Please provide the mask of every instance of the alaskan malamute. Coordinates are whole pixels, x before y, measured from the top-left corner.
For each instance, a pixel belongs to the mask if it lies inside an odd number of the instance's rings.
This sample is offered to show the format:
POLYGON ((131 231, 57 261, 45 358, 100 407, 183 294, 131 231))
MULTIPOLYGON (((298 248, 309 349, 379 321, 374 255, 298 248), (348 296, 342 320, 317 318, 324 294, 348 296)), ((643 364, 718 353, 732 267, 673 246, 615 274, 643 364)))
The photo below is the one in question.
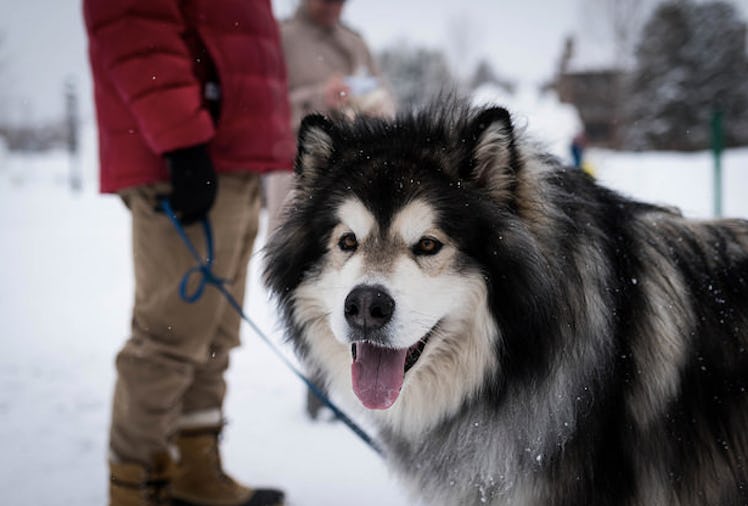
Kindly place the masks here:
POLYGON ((690 221, 673 210, 633 201, 598 185, 582 172, 564 168, 514 129, 507 110, 453 105, 386 119, 306 117, 300 129, 295 192, 284 221, 267 244, 265 279, 280 303, 289 336, 303 362, 321 378, 337 400, 364 411, 375 426, 389 462, 425 505, 735 505, 748 503, 748 221, 690 221))

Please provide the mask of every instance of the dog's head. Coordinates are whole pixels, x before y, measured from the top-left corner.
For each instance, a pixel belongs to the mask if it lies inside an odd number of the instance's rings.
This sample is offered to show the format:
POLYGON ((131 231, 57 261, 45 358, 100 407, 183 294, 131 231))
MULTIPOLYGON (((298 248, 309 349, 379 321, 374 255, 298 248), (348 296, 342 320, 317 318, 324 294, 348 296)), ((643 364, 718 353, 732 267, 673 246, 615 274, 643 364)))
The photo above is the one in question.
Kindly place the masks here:
POLYGON ((459 375, 466 390, 476 389, 487 371, 496 369, 499 335, 494 306, 498 303, 510 312, 517 299, 513 285, 522 283, 519 266, 532 261, 535 247, 515 217, 517 173, 520 163, 509 113, 500 107, 481 110, 426 112, 389 121, 378 119, 333 120, 317 115, 307 117, 301 125, 296 166, 297 182, 284 224, 273 234, 266 251, 266 282, 279 298, 291 335, 302 355, 334 382, 334 377, 345 377, 362 404, 371 409, 387 409, 413 388, 412 400, 426 402, 429 396, 449 395, 462 402, 471 392, 448 392, 450 382, 442 379, 459 375))

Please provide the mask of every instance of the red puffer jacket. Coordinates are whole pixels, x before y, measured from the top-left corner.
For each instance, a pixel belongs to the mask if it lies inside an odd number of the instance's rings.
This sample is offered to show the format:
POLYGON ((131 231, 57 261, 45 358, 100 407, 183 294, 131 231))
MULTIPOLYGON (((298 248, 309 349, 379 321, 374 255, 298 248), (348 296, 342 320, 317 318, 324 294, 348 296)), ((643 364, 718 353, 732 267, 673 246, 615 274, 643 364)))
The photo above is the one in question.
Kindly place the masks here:
POLYGON ((285 69, 278 29, 268 0, 84 0, 83 7, 89 38, 89 49, 99 127, 100 157, 100 187, 103 192, 114 192, 124 187, 169 180, 162 154, 175 149, 208 142, 217 172, 290 169, 294 148, 290 120, 285 69), (217 74, 221 92, 220 115, 215 124, 204 102, 204 83, 210 73, 217 74))

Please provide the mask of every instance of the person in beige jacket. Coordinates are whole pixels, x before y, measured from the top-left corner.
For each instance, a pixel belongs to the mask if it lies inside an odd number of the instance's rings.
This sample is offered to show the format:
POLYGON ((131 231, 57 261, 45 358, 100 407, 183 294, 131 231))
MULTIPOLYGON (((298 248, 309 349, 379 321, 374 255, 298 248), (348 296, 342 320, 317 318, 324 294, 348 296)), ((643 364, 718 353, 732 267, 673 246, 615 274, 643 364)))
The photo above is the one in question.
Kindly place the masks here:
MULTIPOLYGON (((392 116, 395 112, 395 102, 364 39, 340 21, 346 0, 302 0, 294 16, 281 23, 281 38, 286 65, 291 106, 293 127, 297 130, 303 116, 315 112, 325 113, 340 112, 348 114, 359 113, 381 116, 392 116)), ((265 186, 267 209, 269 218, 268 230, 272 231, 278 223, 281 213, 282 204, 291 187, 293 174, 277 172, 265 176, 265 186)))

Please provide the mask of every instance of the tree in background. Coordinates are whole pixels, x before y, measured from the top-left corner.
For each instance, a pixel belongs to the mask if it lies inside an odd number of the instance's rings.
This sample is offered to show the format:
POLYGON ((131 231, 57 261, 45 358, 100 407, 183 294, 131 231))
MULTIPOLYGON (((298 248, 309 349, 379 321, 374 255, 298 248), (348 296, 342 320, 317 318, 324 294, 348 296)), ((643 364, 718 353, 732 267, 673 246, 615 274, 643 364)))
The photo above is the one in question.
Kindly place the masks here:
POLYGON ((508 79, 502 77, 498 74, 490 63, 485 59, 481 59, 468 83, 469 88, 473 91, 482 86, 487 84, 496 86, 503 89, 507 94, 513 94, 516 88, 516 83, 508 79))
POLYGON ((625 147, 637 149, 695 150, 708 148, 710 141, 710 122, 717 109, 724 114, 725 145, 732 146, 748 144, 748 61, 746 57, 746 24, 740 20, 735 8, 727 2, 694 3, 689 1, 665 2, 657 8, 643 30, 636 54, 636 62, 628 87, 626 107, 627 114, 624 141, 625 147))
POLYGON ((461 89, 458 81, 450 69, 446 57, 441 51, 405 45, 401 45, 384 50, 378 57, 382 72, 392 87, 398 104, 398 108, 419 108, 430 103, 435 97, 445 93, 460 93, 461 89))

